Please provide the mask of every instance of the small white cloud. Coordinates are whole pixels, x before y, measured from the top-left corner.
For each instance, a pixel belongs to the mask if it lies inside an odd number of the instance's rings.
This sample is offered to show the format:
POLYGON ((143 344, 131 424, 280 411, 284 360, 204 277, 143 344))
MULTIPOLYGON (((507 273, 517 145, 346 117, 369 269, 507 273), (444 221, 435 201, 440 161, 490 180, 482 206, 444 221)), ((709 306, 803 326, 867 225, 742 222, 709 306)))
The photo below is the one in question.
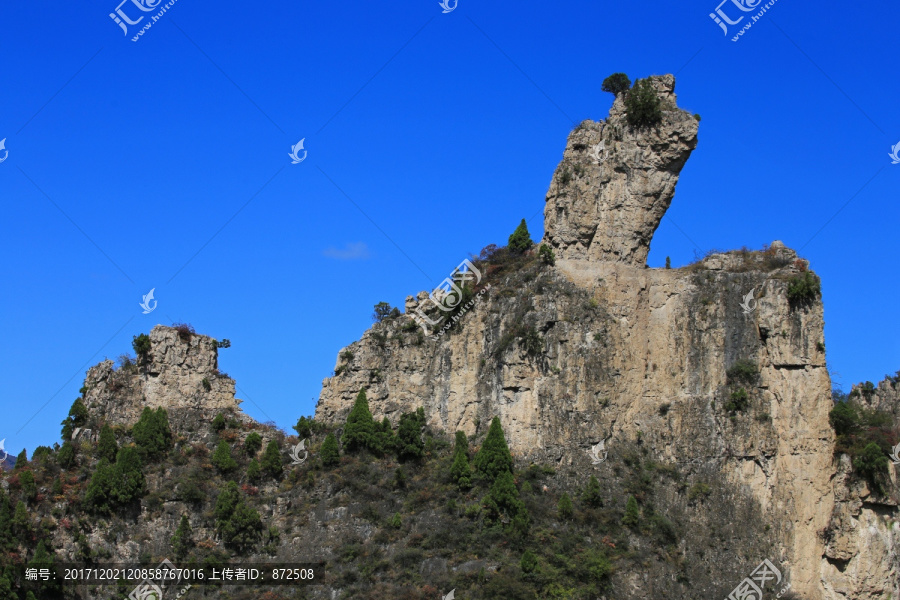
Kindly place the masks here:
POLYGON ((330 247, 323 251, 324 256, 340 260, 365 260, 370 258, 369 250, 365 242, 357 242, 347 244, 341 249, 330 247))

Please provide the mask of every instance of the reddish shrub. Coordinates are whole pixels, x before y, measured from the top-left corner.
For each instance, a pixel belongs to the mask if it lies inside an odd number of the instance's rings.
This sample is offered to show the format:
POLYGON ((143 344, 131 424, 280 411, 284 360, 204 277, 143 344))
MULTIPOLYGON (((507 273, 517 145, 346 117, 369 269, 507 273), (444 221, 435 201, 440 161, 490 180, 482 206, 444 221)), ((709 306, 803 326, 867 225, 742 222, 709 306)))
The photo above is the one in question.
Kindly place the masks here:
POLYGON ((196 333, 195 329, 190 324, 184 323, 173 323, 172 327, 176 329, 178 333, 180 339, 185 342, 190 341, 191 337, 196 333))

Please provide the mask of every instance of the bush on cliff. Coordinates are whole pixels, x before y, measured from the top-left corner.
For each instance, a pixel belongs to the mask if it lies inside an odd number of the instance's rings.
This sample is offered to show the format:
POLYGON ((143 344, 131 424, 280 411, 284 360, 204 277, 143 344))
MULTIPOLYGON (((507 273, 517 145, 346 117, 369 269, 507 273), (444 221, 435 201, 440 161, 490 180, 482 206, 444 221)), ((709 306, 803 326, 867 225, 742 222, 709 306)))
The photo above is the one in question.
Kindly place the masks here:
POLYGON ((169 424, 167 411, 161 407, 154 410, 145 406, 140 418, 132 430, 132 436, 140 451, 143 458, 148 459, 157 458, 166 454, 172 446, 172 435, 169 424))
POLYGON ((631 88, 631 82, 628 76, 624 73, 619 72, 610 75, 602 82, 601 89, 602 91, 611 93, 617 96, 627 91, 631 88))
POLYGON ((660 123, 662 119, 661 101, 649 78, 636 81, 633 88, 627 94, 624 101, 626 112, 626 119, 629 125, 635 128, 646 128, 654 126, 660 123))
POLYGON ((492 483, 502 472, 512 472, 513 462, 499 418, 494 417, 484 442, 475 457, 473 463, 477 477, 492 483))

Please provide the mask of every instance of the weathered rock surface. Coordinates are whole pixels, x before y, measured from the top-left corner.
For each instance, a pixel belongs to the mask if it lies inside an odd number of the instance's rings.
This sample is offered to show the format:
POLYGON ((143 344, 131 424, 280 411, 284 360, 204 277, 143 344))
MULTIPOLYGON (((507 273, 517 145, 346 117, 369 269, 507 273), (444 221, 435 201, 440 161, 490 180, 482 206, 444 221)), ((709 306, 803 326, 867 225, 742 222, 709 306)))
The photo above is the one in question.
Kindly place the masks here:
POLYGON ((672 75, 649 78, 662 101, 664 118, 658 126, 640 130, 630 127, 625 119, 624 93, 617 97, 606 122, 585 121, 570 134, 562 160, 554 173, 546 199, 545 216, 545 242, 552 246, 560 259, 586 259, 644 266, 652 237, 672 200, 680 172, 697 143, 698 121, 687 112, 677 108, 672 75))
MULTIPOLYGON (((667 76, 652 80, 668 108, 658 129, 631 131, 624 122, 622 98, 617 99, 607 122, 584 122, 571 135, 547 196, 544 242, 555 248, 557 264, 487 278, 493 288, 442 337, 421 337, 407 315, 375 324, 335 365, 340 374, 325 380, 315 417, 332 423, 344 420, 358 391, 365 386, 373 416, 396 422, 401 413, 423 405, 429 425, 448 431, 479 432, 498 415, 516 460, 554 463, 586 476, 593 471, 589 449, 603 439, 613 461, 618 449, 638 442, 658 461, 692 472, 702 471, 732 486, 734 498, 751 499, 760 510, 759 537, 772 530, 778 551, 770 559, 784 568, 796 593, 810 600, 852 598, 836 589, 888 589, 896 571, 896 541, 884 542, 885 553, 856 558, 857 579, 829 568, 828 550, 840 557, 868 543, 859 527, 844 528, 846 508, 835 505, 834 435, 829 423, 831 386, 824 355, 823 310, 819 300, 802 307, 792 306, 787 297, 788 280, 809 266, 778 241, 763 252, 740 251, 713 255, 682 270, 646 269, 650 240, 672 199, 679 172, 696 144, 697 121, 674 105, 674 78, 667 76), (760 371, 756 382, 739 386, 728 379, 727 370, 740 360, 754 360, 760 371), (732 414, 725 408, 738 387, 747 388, 749 408, 732 414), (538 334, 540 349, 528 348, 521 334, 528 329, 538 334), (827 550, 823 533, 831 526, 838 541, 827 550)), ((428 297, 424 292, 406 300, 409 316, 428 297)))
POLYGON ((151 348, 147 363, 116 369, 113 361, 106 360, 88 370, 85 380, 84 402, 91 412, 111 425, 131 425, 136 422, 145 407, 167 409, 172 417, 186 416, 195 411, 202 414, 235 413, 236 417, 247 419, 239 409, 240 400, 235 398, 235 381, 218 371, 218 351, 216 339, 195 333, 183 339, 175 328, 158 325, 150 333, 151 348))

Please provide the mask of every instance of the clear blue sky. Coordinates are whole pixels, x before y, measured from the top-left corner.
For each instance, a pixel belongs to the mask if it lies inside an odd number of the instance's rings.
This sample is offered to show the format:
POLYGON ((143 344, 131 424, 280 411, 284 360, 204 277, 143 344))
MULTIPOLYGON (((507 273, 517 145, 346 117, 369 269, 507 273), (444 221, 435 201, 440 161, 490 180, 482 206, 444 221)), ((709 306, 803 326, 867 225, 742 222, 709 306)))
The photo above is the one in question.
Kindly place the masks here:
MULTIPOLYGON (((287 427, 311 411, 339 350, 370 326, 372 306, 381 299, 400 306, 408 294, 434 287, 463 258, 490 243, 502 244, 523 216, 536 240, 542 235, 544 195, 573 123, 606 116, 613 97, 600 91, 602 78, 618 70, 635 77, 676 72, 679 104, 702 117, 699 146, 684 170, 671 208, 652 242, 649 266, 687 264, 698 250, 759 247, 778 238, 801 252, 823 278, 828 359, 846 390, 856 380, 876 380, 899 369, 897 202, 900 169, 887 155, 900 140, 900 85, 896 76, 900 5, 779 1, 735 44, 708 18, 717 1, 479 3, 463 0, 447 15, 435 0, 416 2, 207 2, 179 0, 135 43, 109 17, 118 0, 82 3, 5 3, 1 9, 0 134, 10 155, 0 166, 0 312, 0 433, 10 451, 52 443, 90 365, 130 350, 131 336, 174 321, 190 321, 199 332, 233 341, 220 355, 220 367, 236 379, 248 414, 287 427), (292 166, 287 153, 304 137, 307 160, 292 166), (137 304, 152 287, 159 307, 145 316, 137 304)), ((140 13, 130 0, 121 8, 133 21, 140 13)), ((730 2, 722 8, 734 19, 739 13, 730 2)))

